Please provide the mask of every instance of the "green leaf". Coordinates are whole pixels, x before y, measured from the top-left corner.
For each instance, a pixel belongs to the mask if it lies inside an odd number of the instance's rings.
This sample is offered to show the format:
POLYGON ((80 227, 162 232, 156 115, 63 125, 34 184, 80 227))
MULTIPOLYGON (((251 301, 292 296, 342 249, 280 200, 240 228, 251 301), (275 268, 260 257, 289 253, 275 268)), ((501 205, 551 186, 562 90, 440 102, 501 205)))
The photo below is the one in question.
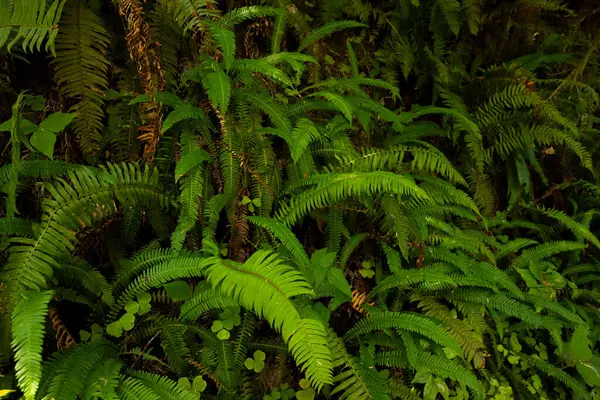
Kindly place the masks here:
POLYGON ((336 267, 332 267, 329 271, 327 277, 328 281, 337 289, 345 295, 350 298, 352 297, 352 293, 351 288, 345 277, 342 269, 336 267))
POLYGON ((568 347, 568 351, 573 359, 577 361, 582 361, 591 359, 592 355, 591 345, 591 341, 589 337, 589 328, 585 325, 579 325, 574 332, 568 347))
POLYGON ((264 369, 265 365, 264 361, 256 360, 255 359, 254 366, 254 371, 257 373, 261 372, 264 369))
POLYGON ((44 107, 45 102, 45 98, 44 97, 40 95, 36 96, 27 95, 24 99, 24 104, 27 105, 31 106, 32 110, 35 111, 42 111, 44 107))
POLYGON ((178 385, 182 387, 187 390, 192 390, 192 385, 189 380, 188 378, 183 377, 178 379, 178 385))
POLYGON ((306 389, 310 388, 311 385, 309 380, 305 378, 304 378, 299 381, 299 385, 302 389, 306 389))
POLYGON ((260 350, 258 350, 254 352, 254 359, 260 361, 264 361, 266 356, 264 352, 260 350))
POLYGON ((88 332, 84 330, 80 330, 80 340, 85 342, 86 341, 90 340, 91 336, 92 335, 88 332))
POLYGON ((222 321, 218 320, 217 320, 215 321, 214 321, 211 327, 211 331, 216 333, 222 330, 224 326, 222 321))
POLYGON ((190 299, 192 296, 192 290, 187 282, 183 281, 174 281, 164 285, 165 290, 171 299, 176 302, 190 299))
POLYGON ((251 358, 247 358, 244 363, 245 367, 249 370, 253 370, 254 368, 255 360, 251 358))
POLYGON ((229 330, 233 329, 234 325, 234 324, 232 319, 227 319, 222 321, 223 323, 223 328, 227 330, 229 330))
POLYGON ((203 378, 202 376, 198 375, 193 379, 192 388, 198 392, 202 392, 206 389, 207 385, 207 383, 203 378))
POLYGON ((57 133, 61 131, 68 125, 70 124, 77 115, 76 113, 67 113, 57 112, 49 115, 46 119, 42 121, 39 127, 42 130, 57 133))
POLYGON ((217 338, 220 340, 226 340, 230 338, 230 332, 224 329, 217 333, 217 338))
POLYGON ((32 122, 26 119, 22 118, 21 121, 21 130, 23 134, 29 134, 33 132, 37 129, 37 125, 36 125, 32 122))
POLYGON ((244 196, 241 201, 242 206, 243 205, 246 205, 250 203, 251 201, 251 200, 248 196, 244 196))
POLYGON ((103 330, 101 326, 98 324, 93 324, 91 327, 91 331, 92 335, 101 334, 103 330))
POLYGON ((54 147, 56 142, 56 135, 49 131, 37 129, 30 139, 30 144, 36 149, 42 153, 50 158, 53 158, 54 147))
POLYGON ((579 363, 575 366, 577 370, 584 380, 588 385, 593 386, 600 387, 600 357, 594 355, 591 358, 591 362, 589 361, 579 363))
POLYGON ((147 313, 151 310, 151 304, 149 303, 139 303, 139 309, 138 313, 139 315, 143 315, 147 313))
POLYGON ((121 317, 118 321, 123 329, 127 331, 133 329, 135 321, 135 317, 134 314, 128 313, 127 313, 122 316, 121 317))
POLYGON ((116 321, 112 323, 108 325, 107 324, 106 330, 108 334, 115 337, 119 337, 122 335, 123 329, 119 321, 116 321))
POLYGON ((1 125, 0 123, 0 131, 5 132, 9 132, 13 129, 12 128, 13 119, 11 118, 2 123, 1 125))
POLYGON ((130 301, 130 302, 126 304, 124 308, 128 313, 135 314, 139 311, 140 307, 139 303, 138 303, 134 301, 130 301))
POLYGON ((148 293, 141 293, 137 295, 138 302, 141 304, 144 303, 150 303, 151 299, 151 295, 148 293))
POLYGON ((314 388, 309 388, 309 389, 297 391, 296 396, 297 400, 312 400, 315 398, 316 392, 314 388))

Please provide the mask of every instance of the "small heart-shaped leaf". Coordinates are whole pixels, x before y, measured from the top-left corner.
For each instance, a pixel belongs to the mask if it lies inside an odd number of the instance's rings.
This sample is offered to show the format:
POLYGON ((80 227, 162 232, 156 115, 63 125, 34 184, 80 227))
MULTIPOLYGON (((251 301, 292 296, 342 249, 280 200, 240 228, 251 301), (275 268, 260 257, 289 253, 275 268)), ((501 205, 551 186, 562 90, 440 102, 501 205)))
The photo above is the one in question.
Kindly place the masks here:
POLYGON ((151 295, 148 293, 141 293, 137 295, 138 302, 141 304, 144 303, 150 303, 151 299, 151 295))
POLYGON ((107 324, 106 330, 108 334, 115 337, 119 337, 122 335, 123 329, 119 321, 116 321, 112 323, 108 325, 107 324))
POLYGON ((182 387, 187 390, 192 390, 192 385, 189 380, 188 378, 183 377, 178 379, 178 385, 182 387))
POLYGON ((219 320, 215 320, 217 321, 214 321, 211 327, 211 331, 216 333, 217 332, 221 331, 223 328, 223 322, 219 320))
POLYGON ((254 359, 260 361, 264 361, 266 356, 264 352, 260 350, 258 350, 254 352, 254 359))
POLYGON ((134 301, 130 301, 124 307, 127 312, 131 314, 135 314, 139 311, 140 307, 139 303, 138 303, 134 301))
POLYGON ((247 358, 244 363, 245 367, 249 370, 253 370, 254 368, 255 360, 251 358, 247 358))
POLYGON ((299 381, 299 384, 302 389, 306 389, 310 388, 310 381, 308 379, 304 378, 299 381))
POLYGON ((226 340, 230 338, 230 332, 224 329, 217 333, 217 338, 221 340, 226 340))
POLYGON ((207 382, 204 380, 202 376, 199 375, 194 378, 192 385, 192 389, 196 390, 198 392, 202 392, 205 390, 207 386, 207 382))
POLYGON ((297 400, 313 400, 315 397, 315 393, 316 395, 315 389, 311 388, 307 389, 296 392, 296 396, 297 400))
POLYGON ((121 317, 118 321, 121 325, 124 330, 128 331, 132 329, 133 329, 135 321, 135 317, 132 313, 127 313, 122 316, 121 317))
POLYGON ((92 335, 88 332, 84 330, 80 330, 80 337, 81 341, 85 341, 83 342, 90 340, 91 336, 92 335))
POLYGON ((254 371, 257 373, 261 372, 264 369, 265 365, 264 361, 259 360, 255 360, 254 365, 254 371))

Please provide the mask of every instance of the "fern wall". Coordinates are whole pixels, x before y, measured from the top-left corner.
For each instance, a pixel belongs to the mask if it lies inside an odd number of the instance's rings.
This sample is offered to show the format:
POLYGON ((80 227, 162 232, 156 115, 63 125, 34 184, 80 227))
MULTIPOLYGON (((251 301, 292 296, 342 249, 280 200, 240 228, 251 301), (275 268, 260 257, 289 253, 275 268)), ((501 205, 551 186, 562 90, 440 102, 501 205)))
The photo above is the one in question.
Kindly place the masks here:
POLYGON ((0 398, 49 399, 428 399, 591 399, 600 396, 599 320, 598 158, 598 6, 572 0, 438 0, 289 2, 271 0, 260 3, 173 0, 104 2, 77 0, 46 2, 17 1, 0 3, 0 123, 0 265, 0 398))

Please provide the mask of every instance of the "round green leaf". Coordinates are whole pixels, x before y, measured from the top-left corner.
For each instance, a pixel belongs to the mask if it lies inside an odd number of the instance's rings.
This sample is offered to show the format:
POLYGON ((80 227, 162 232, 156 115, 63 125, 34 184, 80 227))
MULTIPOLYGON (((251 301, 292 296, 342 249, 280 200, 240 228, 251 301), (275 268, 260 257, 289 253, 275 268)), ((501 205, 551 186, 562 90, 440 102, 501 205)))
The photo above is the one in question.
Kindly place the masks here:
POLYGON ((207 383, 203 378, 203 377, 199 375, 195 377, 192 384, 192 388, 195 390, 199 392, 203 392, 206 388, 207 387, 207 383))
POLYGON ((102 327, 98 324, 93 324, 91 327, 91 333, 94 334, 98 334, 103 332, 102 327))
POLYGON ((180 281, 175 281, 165 284, 164 287, 167 293, 172 300, 176 302, 179 301, 183 301, 191 298, 192 294, 192 290, 187 282, 179 280, 180 281))
POLYGON ((188 378, 183 377, 178 379, 178 385, 182 387, 187 390, 191 390, 192 389, 192 385, 189 380, 188 378))
POLYGON ((315 389, 311 388, 307 389, 296 392, 296 396, 297 400, 314 400, 316 394, 315 389))
POLYGON ((280 392, 275 390, 271 394, 272 399, 277 400, 281 399, 281 395, 280 392))
POLYGON ((222 321, 218 320, 217 320, 215 321, 214 321, 211 327, 211 331, 216 333, 217 332, 221 331, 223 329, 223 325, 222 321))
POLYGON ((144 303, 150 303, 151 299, 151 295, 148 293, 141 293, 137 295, 138 302, 141 304, 144 303))
POLYGON ((264 361, 260 360, 255 360, 254 365, 254 371, 257 373, 261 372, 264 369, 265 365, 264 361))
POLYGON ((121 317, 118 321, 121 325, 124 330, 128 331, 132 329, 133 329, 135 321, 135 317, 132 313, 127 313, 122 316, 121 317))
POLYGON ((256 350, 254 353, 254 359, 260 361, 264 361, 266 357, 265 353, 264 352, 260 350, 256 350))
POLYGON ((92 335, 88 332, 84 330, 80 330, 80 337, 81 341, 85 341, 83 342, 90 340, 91 336, 92 335))
POLYGON ((115 337, 119 337, 122 335, 123 329, 119 321, 116 321, 112 323, 108 325, 107 324, 106 330, 108 334, 115 337))
POLYGON ((138 314, 141 315, 145 314, 149 312, 151 308, 151 304, 149 303, 139 303, 139 307, 138 314))
POLYGON ((251 358, 247 358, 244 363, 245 367, 249 370, 253 370, 254 368, 255 360, 251 358))
POLYGON ((233 320, 230 318, 227 319, 222 321, 222 322, 224 329, 230 330, 233 329, 234 325, 233 320))
POLYGON ((309 380, 305 378, 304 378, 299 381, 299 384, 302 389, 306 389, 310 388, 310 384, 311 385, 309 380))
POLYGON ((230 332, 224 329, 220 331, 217 334, 218 339, 222 340, 226 340, 230 338, 230 332))
POLYGON ((239 314, 238 314, 231 316, 231 320, 233 321, 234 326, 237 326, 241 324, 241 318, 239 314))
POLYGON ((134 301, 131 301, 127 303, 124 308, 128 313, 133 314, 137 313, 139 311, 140 307, 139 303, 138 303, 134 301))

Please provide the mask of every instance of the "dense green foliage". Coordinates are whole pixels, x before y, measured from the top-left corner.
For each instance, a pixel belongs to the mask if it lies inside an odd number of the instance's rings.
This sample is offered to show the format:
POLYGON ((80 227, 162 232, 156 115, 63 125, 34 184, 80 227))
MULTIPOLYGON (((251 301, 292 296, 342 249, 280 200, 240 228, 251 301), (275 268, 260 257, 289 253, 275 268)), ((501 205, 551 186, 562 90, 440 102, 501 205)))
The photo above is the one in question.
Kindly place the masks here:
POLYGON ((49 399, 393 399, 591 399, 600 397, 600 244, 597 219, 600 191, 600 112, 600 6, 584 0, 405 0, 368 2, 359 0, 228 2, 218 4, 210 0, 54 0, 0 1, 0 146, 0 398, 49 399))

